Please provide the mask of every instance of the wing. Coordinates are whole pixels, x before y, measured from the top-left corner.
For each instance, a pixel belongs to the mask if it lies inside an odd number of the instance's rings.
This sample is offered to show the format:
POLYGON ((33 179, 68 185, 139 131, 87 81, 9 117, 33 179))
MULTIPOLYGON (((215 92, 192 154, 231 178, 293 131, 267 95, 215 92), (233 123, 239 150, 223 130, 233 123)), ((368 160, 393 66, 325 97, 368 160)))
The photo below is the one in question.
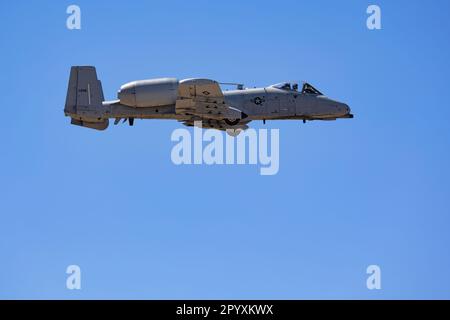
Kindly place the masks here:
POLYGON ((225 131, 230 135, 235 136, 239 134, 239 132, 248 129, 247 124, 251 121, 245 120, 239 121, 239 124, 231 125, 224 121, 225 120, 203 119, 194 117, 188 120, 181 121, 184 125, 189 126, 195 126, 207 129, 215 129, 225 131))
POLYGON ((176 102, 176 114, 198 117, 204 119, 212 119, 217 120, 232 119, 232 120, 245 118, 246 116, 243 112, 226 104, 224 98, 222 91, 217 81, 206 79, 187 79, 180 81, 178 91, 178 98, 176 102))

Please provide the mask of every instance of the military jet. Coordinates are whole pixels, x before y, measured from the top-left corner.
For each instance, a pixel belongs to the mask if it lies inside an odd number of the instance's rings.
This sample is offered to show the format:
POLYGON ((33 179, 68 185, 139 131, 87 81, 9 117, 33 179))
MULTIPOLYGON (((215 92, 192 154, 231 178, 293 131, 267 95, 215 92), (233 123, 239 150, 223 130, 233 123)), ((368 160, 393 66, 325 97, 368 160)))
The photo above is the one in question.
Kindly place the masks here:
POLYGON ((248 123, 255 120, 279 120, 296 119, 304 122, 314 120, 335 120, 339 118, 354 118, 348 105, 328 98, 310 84, 304 83, 300 92, 296 83, 281 83, 262 88, 246 88, 241 84, 236 84, 236 90, 222 91, 219 82, 213 80, 197 78, 178 80, 174 78, 165 78, 135 81, 122 85, 117 95, 117 100, 105 101, 101 83, 98 79, 95 67, 91 66, 73 66, 71 69, 64 113, 71 118, 71 124, 104 131, 109 125, 109 119, 115 119, 113 124, 118 124, 121 120, 133 127, 134 119, 172 119, 177 120, 188 126, 193 126, 201 123, 201 127, 223 130, 233 136, 248 128, 248 123))

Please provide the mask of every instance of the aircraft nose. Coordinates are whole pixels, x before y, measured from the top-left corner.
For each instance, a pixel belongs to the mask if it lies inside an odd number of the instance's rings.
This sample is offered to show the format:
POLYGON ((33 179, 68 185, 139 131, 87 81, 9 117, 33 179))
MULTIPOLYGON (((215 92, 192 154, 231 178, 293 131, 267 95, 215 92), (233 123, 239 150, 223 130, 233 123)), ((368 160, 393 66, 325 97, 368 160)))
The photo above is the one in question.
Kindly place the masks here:
POLYGON ((349 114, 351 111, 350 107, 346 104, 343 104, 343 107, 346 113, 349 114))
POLYGON ((344 114, 344 116, 342 117, 349 118, 353 118, 353 114, 351 114, 351 108, 349 107, 350 106, 344 103, 341 103, 340 106, 340 108, 344 114))
POLYGON ((333 115, 337 118, 353 118, 350 107, 345 103, 327 98, 319 97, 318 96, 319 105, 322 105, 329 113, 333 115))
POLYGON ((335 106, 338 117, 347 118, 353 118, 353 115, 351 114, 351 110, 348 104, 336 101, 335 102, 335 106))
POLYGON ((344 114, 348 114, 350 113, 350 109, 348 105, 347 104, 338 102, 336 105, 336 108, 338 112, 344 114))

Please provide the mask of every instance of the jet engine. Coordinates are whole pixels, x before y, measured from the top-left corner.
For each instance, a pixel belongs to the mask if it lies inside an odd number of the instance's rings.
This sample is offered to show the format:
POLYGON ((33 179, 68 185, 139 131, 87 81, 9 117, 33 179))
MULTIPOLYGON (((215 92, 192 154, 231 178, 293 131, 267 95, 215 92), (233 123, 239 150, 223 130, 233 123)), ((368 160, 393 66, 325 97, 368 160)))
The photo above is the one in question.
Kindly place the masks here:
POLYGON ((155 107, 173 104, 176 103, 178 92, 178 80, 174 78, 162 78, 158 79, 145 80, 129 82, 121 86, 118 92, 118 98, 121 104, 132 107, 155 107))

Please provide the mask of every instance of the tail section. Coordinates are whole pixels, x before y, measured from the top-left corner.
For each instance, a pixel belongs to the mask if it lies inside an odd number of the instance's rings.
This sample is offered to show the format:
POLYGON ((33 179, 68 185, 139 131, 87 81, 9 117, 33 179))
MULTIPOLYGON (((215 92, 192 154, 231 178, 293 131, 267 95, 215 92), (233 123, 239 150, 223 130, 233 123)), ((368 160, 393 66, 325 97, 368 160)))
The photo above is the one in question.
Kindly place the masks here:
POLYGON ((105 109, 102 104, 104 97, 101 82, 98 80, 95 67, 91 66, 73 66, 71 69, 67 94, 64 112, 66 116, 70 116, 72 124, 99 130, 103 130, 108 127, 109 121, 104 115, 105 109))

